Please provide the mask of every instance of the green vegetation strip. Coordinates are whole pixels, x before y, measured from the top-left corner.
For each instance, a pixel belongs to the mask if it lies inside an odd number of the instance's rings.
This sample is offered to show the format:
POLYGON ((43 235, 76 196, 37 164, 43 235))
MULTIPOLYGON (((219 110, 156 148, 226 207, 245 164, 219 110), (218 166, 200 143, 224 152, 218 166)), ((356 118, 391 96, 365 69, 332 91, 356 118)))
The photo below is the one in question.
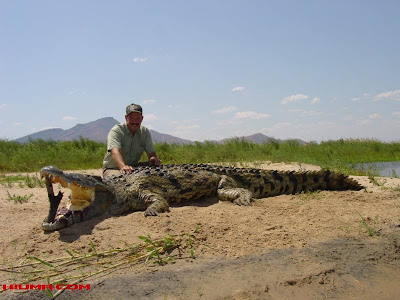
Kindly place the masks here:
MULTIPOLYGON (((156 152, 164 164, 232 162, 232 163, 264 161, 281 162, 296 162, 316 165, 333 170, 355 175, 364 173, 351 169, 352 164, 361 163, 391 161, 400 161, 400 142, 385 143, 375 140, 363 140, 357 139, 326 141, 319 143, 313 142, 302 144, 295 140, 288 140, 284 142, 272 140, 263 144, 258 144, 238 139, 233 139, 221 144, 212 142, 196 143, 185 145, 159 143, 155 145, 156 152)), ((104 155, 106 151, 106 144, 83 139, 72 141, 49 141, 37 140, 22 144, 10 141, 0 140, 0 172, 34 172, 47 165, 53 165, 65 170, 78 169, 101 168, 104 155)), ((144 154, 142 160, 147 159, 144 154)))

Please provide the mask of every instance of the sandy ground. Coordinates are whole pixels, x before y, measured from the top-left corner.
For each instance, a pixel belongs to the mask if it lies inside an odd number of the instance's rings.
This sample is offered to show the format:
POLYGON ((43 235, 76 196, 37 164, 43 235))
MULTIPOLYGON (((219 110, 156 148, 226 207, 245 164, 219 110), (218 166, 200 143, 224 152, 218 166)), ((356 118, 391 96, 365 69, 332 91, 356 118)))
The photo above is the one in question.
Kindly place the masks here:
MULTIPOLYGON (((104 250, 124 244, 141 243, 137 236, 146 235, 157 238, 189 232, 200 226, 199 238, 202 242, 197 246, 195 258, 176 259, 175 263, 160 266, 151 264, 130 266, 103 276, 94 277, 84 284, 91 284, 91 291, 67 291, 61 294, 58 299, 69 299, 75 296, 84 299, 295 299, 400 299, 400 192, 392 189, 400 184, 400 179, 393 178, 379 179, 386 189, 375 185, 366 177, 354 176, 367 189, 359 191, 321 192, 317 194, 295 195, 285 195, 257 200, 252 207, 241 207, 228 203, 221 203, 214 198, 171 208, 171 212, 155 217, 145 218, 142 211, 116 217, 95 219, 49 234, 42 233, 40 225, 49 210, 46 188, 7 187, 3 185, 0 189, 0 246, 2 267, 16 263, 26 256, 36 256, 47 259, 66 255, 65 249, 90 252, 92 242, 98 250, 104 250), (16 204, 8 200, 7 190, 12 195, 33 195, 27 203, 16 204)), ((262 163, 256 166, 266 169, 293 170, 314 170, 319 168, 313 166, 262 163)), ((7 291, 0 294, 1 299, 49 299, 43 292, 32 292, 20 295, 7 291)), ((9 273, 0 272, 0 283, 12 283, 9 273)), ((100 170, 87 170, 80 173, 100 175, 100 170)))

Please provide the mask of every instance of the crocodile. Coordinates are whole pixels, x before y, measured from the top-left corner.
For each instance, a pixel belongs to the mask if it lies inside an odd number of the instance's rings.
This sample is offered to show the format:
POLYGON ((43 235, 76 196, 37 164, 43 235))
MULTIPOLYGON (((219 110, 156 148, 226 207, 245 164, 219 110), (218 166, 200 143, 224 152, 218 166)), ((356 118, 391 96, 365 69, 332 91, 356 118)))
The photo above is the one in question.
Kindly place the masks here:
POLYGON ((321 190, 360 190, 365 188, 354 180, 343 174, 328 170, 295 172, 291 171, 264 170, 253 168, 239 168, 206 164, 190 164, 136 167, 131 174, 122 174, 106 178, 76 173, 67 173, 53 166, 48 166, 41 169, 40 173, 45 179, 50 205, 48 214, 42 225, 44 231, 53 231, 106 214, 113 216, 136 211, 144 211, 144 216, 155 216, 160 213, 169 211, 169 204, 215 196, 221 201, 228 201, 240 206, 248 206, 252 204, 255 198, 263 198, 286 194, 293 194, 303 192, 321 190), (54 195, 53 186, 56 182, 71 190, 68 207, 58 208, 63 196, 62 192, 54 195))

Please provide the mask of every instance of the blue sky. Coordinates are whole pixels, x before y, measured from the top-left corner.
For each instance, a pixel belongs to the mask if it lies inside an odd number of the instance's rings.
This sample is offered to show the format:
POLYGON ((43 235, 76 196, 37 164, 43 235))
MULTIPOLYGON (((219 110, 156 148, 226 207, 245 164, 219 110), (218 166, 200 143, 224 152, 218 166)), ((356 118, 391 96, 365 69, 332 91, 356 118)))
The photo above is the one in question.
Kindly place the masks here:
POLYGON ((104 117, 113 117, 123 122, 125 106, 133 102, 141 104, 144 110, 144 125, 157 131, 192 140, 218 139, 260 133, 280 139, 293 138, 317 141, 344 138, 375 138, 385 141, 399 141, 400 121, 400 1, 223 1, 25 1, 1 0, 0 8, 0 138, 12 139, 45 129, 56 127, 66 129, 104 117))

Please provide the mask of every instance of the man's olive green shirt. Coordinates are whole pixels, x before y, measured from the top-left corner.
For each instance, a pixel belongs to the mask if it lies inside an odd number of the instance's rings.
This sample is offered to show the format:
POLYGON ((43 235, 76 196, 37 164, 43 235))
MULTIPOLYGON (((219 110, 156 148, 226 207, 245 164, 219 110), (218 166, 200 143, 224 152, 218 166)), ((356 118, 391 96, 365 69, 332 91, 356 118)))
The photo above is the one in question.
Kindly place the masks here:
POLYGON ((137 164, 144 150, 148 154, 155 152, 150 132, 146 127, 142 126, 133 134, 130 131, 126 123, 122 123, 114 126, 110 131, 108 135, 107 142, 107 152, 104 158, 103 163, 103 169, 118 169, 118 168, 112 157, 111 149, 116 148, 120 149, 120 151, 124 160, 125 164, 130 165, 137 164))

